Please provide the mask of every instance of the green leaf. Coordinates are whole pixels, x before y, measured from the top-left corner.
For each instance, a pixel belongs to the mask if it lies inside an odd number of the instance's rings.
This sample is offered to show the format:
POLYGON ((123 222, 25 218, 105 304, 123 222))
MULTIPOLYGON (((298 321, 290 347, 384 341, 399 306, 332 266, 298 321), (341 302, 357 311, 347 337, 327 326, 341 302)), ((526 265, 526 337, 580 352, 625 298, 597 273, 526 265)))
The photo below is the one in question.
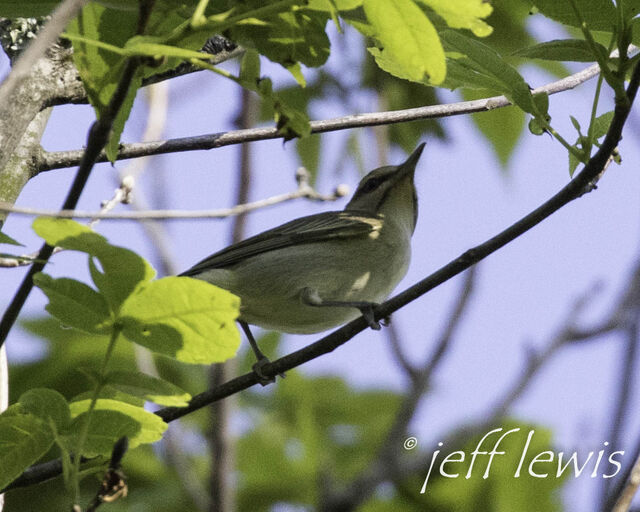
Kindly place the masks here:
POLYGON ((203 281, 182 277, 166 277, 143 286, 134 294, 125 301, 121 308, 119 321, 123 327, 123 335, 132 341, 142 345, 155 352, 169 356, 183 362, 205 364, 223 361, 232 357, 236 354, 240 341, 239 333, 234 323, 239 314, 239 299, 232 294, 203 281))
POLYGON ((97 287, 104 295, 113 312, 117 312, 124 301, 140 286, 150 281, 155 275, 155 271, 146 260, 132 251, 121 247, 106 245, 102 248, 96 256, 102 268, 102 273, 97 267, 93 259, 88 260, 92 278, 97 287))
POLYGON ((8 235, 0 231, 0 244, 8 244, 18 246, 24 246, 8 235))
MULTIPOLYGON (((129 437, 129 448, 132 449, 141 444, 152 443, 160 440, 167 427, 166 423, 156 415, 147 411, 143 408, 119 401, 108 399, 98 399, 95 408, 91 414, 88 440, 83 452, 84 456, 106 455, 110 453, 114 443, 121 437, 125 436, 129 437)), ((70 403, 71 414, 74 419, 74 428, 79 429, 86 416, 91 400, 87 399, 70 403)))
POLYGON ((479 37, 485 37, 490 35, 494 29, 482 20, 487 17, 492 13, 493 9, 491 5, 483 0, 418 0, 431 8, 446 21, 447 25, 452 28, 456 28, 468 29, 475 35, 479 37))
POLYGON ((481 90, 490 90, 499 92, 505 94, 505 88, 503 83, 497 79, 480 71, 475 67, 470 64, 468 60, 461 57, 457 59, 447 59, 447 77, 442 86, 453 90, 459 88, 465 88, 481 90))
POLYGON ((244 52, 241 62, 239 77, 240 81, 253 84, 253 88, 256 88, 260 77, 260 59, 257 51, 250 49, 244 52))
POLYGON ((55 425, 58 431, 65 429, 69 426, 71 419, 69 406, 65 398, 59 392, 46 388, 36 388, 26 392, 20 396, 18 402, 24 411, 33 415, 48 423, 50 419, 55 425))
POLYGON ((528 128, 531 133, 538 136, 544 134, 546 131, 546 127, 540 121, 540 120, 534 117, 535 118, 530 119, 529 123, 528 124, 528 128))
MULTIPOLYGON (((575 0, 582 17, 591 30, 599 30, 612 32, 616 26, 616 13, 615 8, 611 0, 575 0)), ((570 26, 579 27, 580 23, 571 4, 572 0, 532 0, 533 5, 545 16, 570 26)))
POLYGON ((581 134, 581 128, 578 120, 572 115, 570 115, 570 119, 572 123, 575 130, 580 134, 581 134))
MULTIPOLYGON (((329 18, 327 14, 320 11, 304 9, 300 9, 292 12, 285 12, 263 19, 252 18, 229 29, 230 38, 247 48, 254 48, 261 54, 287 68, 298 62, 310 67, 320 66, 326 62, 330 52, 330 43, 325 31, 325 25, 329 18)), ((255 6, 263 6, 263 2, 254 1, 255 6)))
POLYGON ((355 9, 362 5, 363 0, 309 0, 307 7, 308 9, 319 10, 328 12, 332 12, 333 8, 333 4, 340 11, 347 11, 355 9))
MULTIPOLYGON (((573 177, 574 173, 580 163, 580 161, 572 152, 568 152, 569 166, 569 173, 570 177, 573 177)), ((582 149, 575 146, 573 146, 577 149, 582 149)))
POLYGON ((309 135, 311 130, 309 118, 306 113, 297 109, 288 103, 277 93, 273 93, 271 80, 267 78, 259 79, 257 91, 273 111, 278 131, 286 141, 296 137, 305 137, 309 135))
POLYGON ((316 135, 296 140, 296 149, 301 165, 309 172, 311 183, 315 183, 319 166, 321 145, 321 134, 316 134, 316 135))
MULTIPOLYGON (((585 40, 571 39, 556 40, 540 43, 514 52, 513 55, 526 58, 558 61, 592 62, 597 60, 589 44, 585 40)), ((608 53, 606 48, 599 43, 595 43, 604 56, 608 53)))
POLYGON ((291 74, 299 85, 302 87, 306 87, 306 80, 302 72, 300 64, 296 62, 294 64, 286 66, 286 68, 291 74))
POLYGON ((23 17, 21 18, 48 16, 59 4, 60 0, 3 0, 0 4, 0 17, 12 18, 23 17))
POLYGON ((594 121, 592 129, 593 138, 597 140, 602 137, 605 136, 608 131, 614 116, 614 111, 610 111, 597 117, 594 121))
POLYGON ((119 391, 133 396, 142 398, 160 405, 169 406, 186 406, 191 398, 191 395, 168 381, 137 372, 116 371, 112 371, 107 374, 105 383, 119 391))
POLYGON ((74 279, 62 278, 55 279, 45 273, 38 273, 33 278, 34 282, 47 296, 49 300, 46 310, 65 325, 79 329, 89 333, 106 333, 110 331, 109 321, 110 317, 108 306, 103 296, 87 285, 74 279))
POLYGON ((144 258, 125 248, 110 245, 105 238, 83 225, 68 219, 57 219, 40 217, 34 220, 32 229, 50 245, 83 252, 98 259, 102 270, 98 269, 93 259, 89 260, 91 274, 94 282, 105 297, 112 311, 117 312, 123 301, 140 285, 151 280, 155 276, 155 271, 144 258))
POLYGON ((106 239, 86 226, 70 219, 58 219, 46 217, 38 217, 33 222, 32 227, 35 233, 46 241, 51 246, 80 251, 95 255, 99 248, 106 244, 106 239))
POLYGON ((535 116, 540 117, 544 117, 549 122, 551 118, 548 114, 549 102, 549 98, 548 93, 544 92, 540 92, 532 96, 533 102, 536 108, 535 116))
POLYGON ((374 55, 377 63, 381 59, 385 65, 384 69, 401 78, 416 81, 422 81, 427 75, 431 84, 438 85, 444 80, 446 73, 445 55, 438 35, 433 25, 422 10, 411 0, 398 0, 391 2, 384 0, 365 0, 363 5, 367 18, 375 30, 375 36, 381 47, 378 56, 374 55))
POLYGON ((24 470, 37 461, 50 449, 54 442, 53 434, 47 423, 33 414, 10 414, 0 415, 0 488, 3 488, 21 475, 24 470))
POLYGON ((171 45, 162 44, 158 42, 158 38, 154 36, 135 36, 126 41, 124 48, 127 55, 146 56, 158 59, 165 57, 168 58, 175 58, 183 60, 195 59, 205 61, 215 58, 215 56, 205 52, 190 50, 171 45))
MULTIPOLYGON (((126 57, 101 47, 86 43, 74 38, 72 42, 74 47, 73 58, 87 93, 90 103, 94 108, 98 118, 102 117, 116 89, 126 62, 126 57)), ((98 41, 120 48, 124 47, 129 38, 136 34, 138 12, 127 12, 120 10, 109 9, 92 1, 83 8, 81 14, 71 22, 67 28, 67 34, 80 36, 89 40, 98 41)), ((117 153, 120 136, 130 112, 136 93, 142 82, 142 74, 138 72, 128 90, 126 98, 115 119, 111 136, 106 149, 108 158, 114 163, 117 153)))
POLYGON ((506 62, 497 52, 487 45, 451 30, 446 30, 440 34, 447 49, 463 55, 462 61, 476 72, 486 76, 491 81, 497 82, 498 87, 490 87, 488 89, 499 90, 524 111, 530 113, 536 113, 529 87, 517 70, 506 62))

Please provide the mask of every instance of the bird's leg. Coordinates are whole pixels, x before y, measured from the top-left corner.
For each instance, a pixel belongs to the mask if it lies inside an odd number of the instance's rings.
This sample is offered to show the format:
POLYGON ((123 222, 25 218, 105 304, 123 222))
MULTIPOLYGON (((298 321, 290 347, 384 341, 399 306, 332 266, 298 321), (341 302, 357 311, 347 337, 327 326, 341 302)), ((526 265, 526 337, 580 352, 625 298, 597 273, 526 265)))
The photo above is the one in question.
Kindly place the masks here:
MULTIPOLYGON (((276 381, 275 377, 268 377, 263 374, 262 369, 266 364, 270 363, 270 361, 259 348, 255 339, 253 336, 248 324, 245 321, 237 320, 245 334, 256 357, 257 361, 252 367, 252 369, 257 376, 261 385, 265 386, 276 381)), ((286 374, 279 374, 280 377, 284 378, 286 374)))
POLYGON ((374 319, 373 309, 379 305, 373 302, 363 301, 330 301, 322 299, 316 290, 311 288, 304 288, 301 292, 300 296, 303 303, 311 306, 322 307, 349 307, 356 308, 360 311, 370 327, 375 330, 380 330, 381 328, 380 323, 374 319))

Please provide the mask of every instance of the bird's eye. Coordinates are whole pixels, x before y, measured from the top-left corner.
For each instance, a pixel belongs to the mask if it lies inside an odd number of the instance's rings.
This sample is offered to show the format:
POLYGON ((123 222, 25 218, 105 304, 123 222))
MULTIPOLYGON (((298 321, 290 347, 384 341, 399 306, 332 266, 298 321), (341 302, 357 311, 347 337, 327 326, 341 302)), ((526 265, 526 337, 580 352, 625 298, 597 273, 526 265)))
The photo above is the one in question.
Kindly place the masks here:
POLYGON ((363 184, 360 190, 360 192, 365 193, 371 192, 372 191, 378 187, 383 180, 380 178, 372 178, 363 183, 363 184))

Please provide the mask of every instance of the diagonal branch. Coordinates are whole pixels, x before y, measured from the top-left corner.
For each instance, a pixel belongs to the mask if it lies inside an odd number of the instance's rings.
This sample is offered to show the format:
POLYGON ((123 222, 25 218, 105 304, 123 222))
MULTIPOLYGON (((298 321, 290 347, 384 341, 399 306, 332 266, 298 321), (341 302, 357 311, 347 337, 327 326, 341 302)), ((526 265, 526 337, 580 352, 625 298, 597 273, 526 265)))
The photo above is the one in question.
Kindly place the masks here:
MULTIPOLYGON (((321 133, 363 127, 393 124, 417 120, 447 117, 491 110, 512 105, 504 95, 476 100, 437 105, 433 105, 402 110, 349 115, 344 117, 310 122, 311 133, 321 133)), ((198 136, 178 138, 162 141, 122 144, 117 159, 121 160, 154 155, 198 150, 207 150, 225 146, 255 141, 282 138, 275 126, 235 130, 198 136)), ((45 152, 40 156, 34 166, 37 172, 69 167, 77 164, 82 154, 82 150, 45 152)), ((572 89, 597 75, 600 68, 596 65, 592 65, 577 73, 533 90, 533 95, 542 92, 553 94, 572 89)), ((106 156, 103 152, 97 161, 107 161, 106 156)))

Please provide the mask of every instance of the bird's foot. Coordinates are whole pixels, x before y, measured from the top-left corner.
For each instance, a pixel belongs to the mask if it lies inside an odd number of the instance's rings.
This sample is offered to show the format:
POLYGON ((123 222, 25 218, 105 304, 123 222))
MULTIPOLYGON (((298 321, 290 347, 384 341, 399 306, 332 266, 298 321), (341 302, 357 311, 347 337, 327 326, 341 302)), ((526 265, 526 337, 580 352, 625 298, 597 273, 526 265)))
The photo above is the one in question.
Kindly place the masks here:
MULTIPOLYGON (((276 376, 266 376, 263 371, 265 366, 271 363, 271 362, 266 356, 262 355, 252 367, 253 372, 255 373, 258 379, 259 384, 263 386, 263 387, 276 382, 276 376)), ((278 376, 282 378, 287 376, 283 373, 279 373, 278 376)))
MULTIPOLYGON (((373 309, 379 305, 376 303, 366 303, 358 307, 370 328, 374 330, 380 330, 381 326, 380 322, 376 321, 374 317, 373 309)), ((384 322, 388 319, 384 319, 383 324, 385 326, 384 322)))

